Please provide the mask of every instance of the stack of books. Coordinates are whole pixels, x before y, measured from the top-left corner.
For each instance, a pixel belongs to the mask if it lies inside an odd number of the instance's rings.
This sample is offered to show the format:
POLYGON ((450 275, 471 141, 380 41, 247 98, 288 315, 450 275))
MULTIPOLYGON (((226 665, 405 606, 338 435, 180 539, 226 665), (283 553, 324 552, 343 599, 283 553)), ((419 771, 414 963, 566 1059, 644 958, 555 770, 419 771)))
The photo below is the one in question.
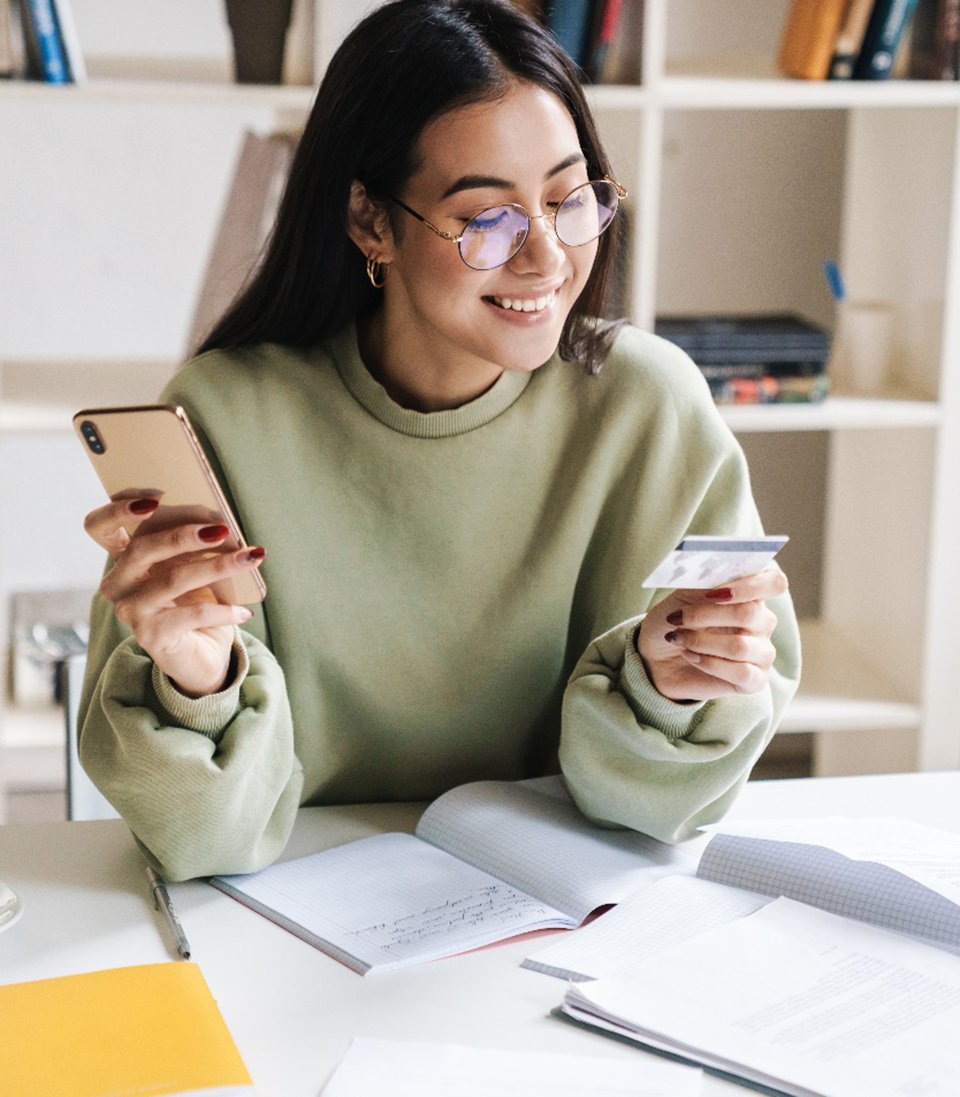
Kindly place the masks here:
POLYGON ((827 369, 831 341, 829 331, 791 313, 768 313, 755 315, 674 315, 657 317, 654 331, 683 349, 700 367, 717 403, 754 403, 819 402, 827 395, 829 384, 827 369))
POLYGON ((516 5, 545 24, 579 68, 584 79, 594 83, 637 83, 640 77, 643 25, 643 6, 636 0, 513 0, 516 5))
POLYGON ((957 80, 960 75, 960 0, 791 0, 780 44, 778 66, 785 75, 804 79, 881 80, 891 78, 957 80))

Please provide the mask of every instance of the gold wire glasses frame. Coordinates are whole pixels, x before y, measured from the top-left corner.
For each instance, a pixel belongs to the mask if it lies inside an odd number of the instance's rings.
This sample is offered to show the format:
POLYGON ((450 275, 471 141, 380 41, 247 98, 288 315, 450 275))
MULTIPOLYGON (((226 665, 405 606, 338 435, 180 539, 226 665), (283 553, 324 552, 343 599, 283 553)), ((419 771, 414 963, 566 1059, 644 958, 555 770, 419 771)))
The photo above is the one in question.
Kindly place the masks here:
POLYGON ((457 244, 460 257, 469 268, 479 270, 494 269, 510 261, 519 251, 527 239, 533 220, 551 220, 558 239, 568 246, 583 246, 601 236, 613 221, 621 200, 627 196, 627 190, 608 175, 601 180, 591 180, 572 189, 557 205, 555 210, 532 217, 520 204, 507 203, 485 209, 469 220, 461 233, 455 235, 441 229, 396 197, 390 196, 391 200, 441 238, 457 244), (589 186, 598 197, 598 188, 604 188, 608 201, 598 200, 596 204, 609 214, 598 229, 596 221, 590 224, 583 239, 565 239, 557 221, 558 215, 569 213, 571 222, 580 211, 570 201, 589 186), (492 256, 484 248, 492 243, 494 251, 492 256), (465 252, 464 241, 471 245, 465 252))

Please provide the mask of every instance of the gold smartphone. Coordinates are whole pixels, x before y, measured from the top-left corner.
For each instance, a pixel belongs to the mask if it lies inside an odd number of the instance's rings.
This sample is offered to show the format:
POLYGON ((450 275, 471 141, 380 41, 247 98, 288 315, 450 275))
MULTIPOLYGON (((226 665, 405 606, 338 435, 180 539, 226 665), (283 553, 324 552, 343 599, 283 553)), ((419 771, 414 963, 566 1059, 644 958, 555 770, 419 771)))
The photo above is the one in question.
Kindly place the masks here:
MULTIPOLYGON (((239 525, 183 408, 171 405, 151 405, 80 410, 73 418, 74 427, 110 499, 160 498, 160 507, 137 526, 145 530, 165 529, 187 523, 224 524, 231 534, 216 552, 235 550, 247 545, 239 525)), ((263 601, 267 587, 257 569, 215 583, 211 587, 221 603, 246 605, 263 601)))

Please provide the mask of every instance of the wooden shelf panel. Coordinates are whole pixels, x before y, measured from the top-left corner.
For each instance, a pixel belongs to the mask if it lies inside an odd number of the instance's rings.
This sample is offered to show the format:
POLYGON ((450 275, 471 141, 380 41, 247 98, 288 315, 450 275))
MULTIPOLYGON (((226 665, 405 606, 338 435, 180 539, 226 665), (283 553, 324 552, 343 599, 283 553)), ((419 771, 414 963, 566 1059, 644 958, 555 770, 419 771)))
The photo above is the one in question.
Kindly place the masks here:
POLYGON ((82 407, 111 406, 155 402, 162 388, 175 371, 178 363, 171 361, 64 361, 3 362, 0 366, 0 432, 23 432, 72 431, 71 416, 82 407))
POLYGON ((54 104, 176 104, 188 103, 195 106, 263 107, 269 109, 308 113, 316 89, 311 85, 260 85, 236 84, 224 79, 167 79, 160 75, 152 75, 148 72, 141 77, 93 77, 82 85, 53 85, 38 81, 15 80, 0 83, 0 102, 16 100, 54 104))
POLYGON ((838 733, 846 731, 918 728, 922 721, 921 705, 895 695, 884 677, 860 659, 829 626, 817 621, 801 622, 804 667, 800 687, 780 726, 780 732, 821 732, 838 733))
POLYGON ((728 425, 736 432, 827 431, 849 429, 901 429, 919 427, 935 427, 942 421, 942 412, 938 404, 928 401, 885 399, 862 399, 838 396, 829 398, 818 404, 742 405, 721 405, 720 411, 728 425))
POLYGON ((0 749, 52 749, 65 750, 65 716, 62 708, 54 705, 36 706, 17 706, 5 702, 0 708, 0 749))
POLYGON ((668 72, 652 91, 656 101, 666 108, 714 110, 733 109, 841 109, 914 107, 935 108, 960 107, 960 87, 953 81, 815 81, 789 79, 776 74, 768 59, 747 59, 743 61, 676 65, 668 66, 668 72))

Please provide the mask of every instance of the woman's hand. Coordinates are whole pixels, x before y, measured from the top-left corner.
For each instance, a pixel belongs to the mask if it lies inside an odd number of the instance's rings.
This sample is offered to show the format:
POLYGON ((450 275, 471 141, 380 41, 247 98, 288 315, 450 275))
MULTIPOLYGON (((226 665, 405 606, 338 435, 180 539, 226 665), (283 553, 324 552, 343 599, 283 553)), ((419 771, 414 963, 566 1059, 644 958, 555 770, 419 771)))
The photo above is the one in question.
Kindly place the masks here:
POLYGON ((643 620, 636 643, 651 682, 662 695, 675 701, 701 701, 732 694, 756 693, 765 687, 776 653, 770 638, 778 622, 763 600, 784 593, 789 583, 779 568, 771 567, 751 576, 739 579, 714 590, 678 590, 654 606, 643 620))
POLYGON ((214 520, 188 521, 192 518, 210 519, 208 515, 178 512, 154 498, 119 499, 88 514, 83 525, 88 534, 116 560, 101 582, 100 593, 113 605, 117 619, 130 628, 140 646, 186 696, 198 697, 219 691, 225 685, 229 670, 234 625, 248 621, 253 614, 246 607, 219 603, 212 588, 213 583, 259 566, 265 554, 262 548, 246 548, 233 552, 215 551, 230 537, 228 528, 214 520))

